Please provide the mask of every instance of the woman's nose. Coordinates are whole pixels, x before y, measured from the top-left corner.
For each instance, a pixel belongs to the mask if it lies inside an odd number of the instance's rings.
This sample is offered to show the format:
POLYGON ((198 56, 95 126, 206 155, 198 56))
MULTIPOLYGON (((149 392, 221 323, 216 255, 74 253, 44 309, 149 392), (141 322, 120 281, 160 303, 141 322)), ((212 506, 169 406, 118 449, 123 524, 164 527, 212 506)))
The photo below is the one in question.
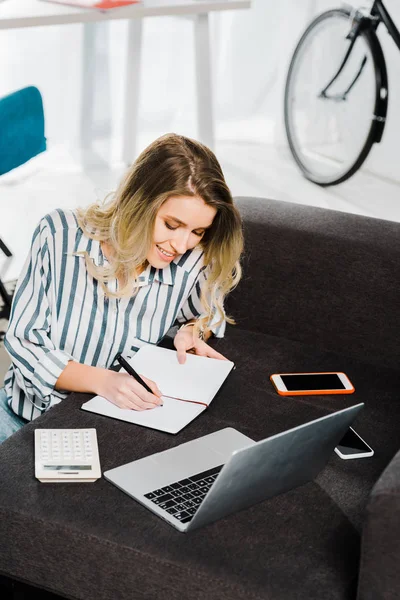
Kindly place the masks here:
POLYGON ((171 240, 171 244, 174 248, 179 254, 183 254, 187 251, 190 232, 186 232, 185 230, 178 230, 175 235, 173 240, 171 240))

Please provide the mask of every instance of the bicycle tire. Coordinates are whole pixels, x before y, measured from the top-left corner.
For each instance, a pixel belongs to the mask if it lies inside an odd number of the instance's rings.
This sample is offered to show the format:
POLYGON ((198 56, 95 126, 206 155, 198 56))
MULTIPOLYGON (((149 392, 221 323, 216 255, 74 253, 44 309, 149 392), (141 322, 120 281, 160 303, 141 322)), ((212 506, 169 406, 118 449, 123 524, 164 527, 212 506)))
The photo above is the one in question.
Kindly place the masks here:
POLYGON ((309 180, 323 187, 339 184, 350 178, 361 166, 369 154, 374 143, 380 142, 385 127, 388 99, 388 85, 386 64, 381 45, 373 27, 362 28, 358 34, 363 37, 369 49, 372 58, 375 81, 375 92, 374 109, 368 132, 365 139, 365 143, 357 157, 345 172, 331 178, 313 173, 305 163, 297 150, 294 140, 294 132, 291 131, 290 106, 291 101, 290 92, 294 70, 297 66, 297 59, 313 30, 324 20, 340 15, 349 19, 351 15, 350 11, 344 8, 339 8, 323 12, 312 21, 302 35, 294 51, 289 67, 285 85, 284 104, 284 121, 287 140, 293 157, 305 177, 309 180))

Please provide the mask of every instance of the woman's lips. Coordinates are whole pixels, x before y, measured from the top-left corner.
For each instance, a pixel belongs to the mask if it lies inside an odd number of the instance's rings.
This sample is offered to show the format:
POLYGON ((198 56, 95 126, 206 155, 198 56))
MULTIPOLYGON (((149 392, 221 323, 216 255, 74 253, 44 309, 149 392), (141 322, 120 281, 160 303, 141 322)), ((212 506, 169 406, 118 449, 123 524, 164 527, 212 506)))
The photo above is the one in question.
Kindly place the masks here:
POLYGON ((168 256, 162 252, 161 251, 161 247, 159 247, 156 243, 156 247, 159 255, 164 261, 169 262, 173 260, 175 256, 175 254, 173 254, 170 256, 168 256))

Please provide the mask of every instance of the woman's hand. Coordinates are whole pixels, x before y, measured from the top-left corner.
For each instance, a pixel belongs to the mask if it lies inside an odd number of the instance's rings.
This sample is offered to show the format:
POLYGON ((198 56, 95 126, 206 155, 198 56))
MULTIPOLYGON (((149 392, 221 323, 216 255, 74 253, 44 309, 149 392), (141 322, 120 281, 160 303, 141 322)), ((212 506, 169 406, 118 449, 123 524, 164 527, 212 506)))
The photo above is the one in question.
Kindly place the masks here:
POLYGON ((141 376, 154 393, 150 393, 130 375, 109 370, 102 370, 99 380, 96 393, 105 398, 120 408, 140 411, 154 408, 163 404, 160 391, 155 383, 143 376, 141 376))
POLYGON ((190 326, 183 329, 179 330, 174 339, 174 345, 177 351, 178 362, 183 365, 186 360, 186 353, 189 352, 198 355, 213 358, 224 360, 228 359, 211 347, 204 341, 194 335, 194 327, 190 326))

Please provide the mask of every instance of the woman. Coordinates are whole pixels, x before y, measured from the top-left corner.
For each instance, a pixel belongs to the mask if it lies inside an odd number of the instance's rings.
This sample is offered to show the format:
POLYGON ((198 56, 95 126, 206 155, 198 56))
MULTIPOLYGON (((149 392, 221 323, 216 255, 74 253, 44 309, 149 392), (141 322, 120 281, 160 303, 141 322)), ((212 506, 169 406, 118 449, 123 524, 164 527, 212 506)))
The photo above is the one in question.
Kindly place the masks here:
POLYGON ((149 393, 132 376, 109 369, 118 353, 130 357, 145 343, 157 344, 174 323, 182 324, 174 339, 178 361, 183 364, 187 352, 220 359, 225 358, 205 342, 210 335, 223 336, 226 322, 234 322, 223 313, 224 296, 238 283, 241 273, 239 261, 243 246, 241 220, 216 157, 207 147, 183 136, 168 134, 158 139, 143 151, 130 169, 113 198, 102 205, 94 204, 76 211, 56 210, 44 217, 34 232, 31 249, 15 291, 5 346, 12 361, 0 394, 0 440, 66 397, 70 391, 91 393, 102 396, 120 407, 136 410, 150 409, 162 403, 157 384, 145 378, 153 393, 149 393))

